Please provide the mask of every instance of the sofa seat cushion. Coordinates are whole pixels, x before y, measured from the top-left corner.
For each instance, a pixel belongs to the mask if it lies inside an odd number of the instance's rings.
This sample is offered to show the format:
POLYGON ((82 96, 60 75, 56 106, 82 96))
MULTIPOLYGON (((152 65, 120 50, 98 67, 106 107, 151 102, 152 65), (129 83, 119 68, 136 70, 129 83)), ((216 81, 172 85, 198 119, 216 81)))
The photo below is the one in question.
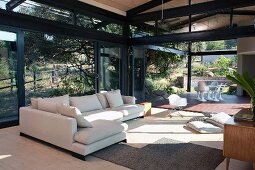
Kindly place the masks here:
POLYGON ((123 114, 122 113, 118 111, 114 111, 106 109, 107 110, 99 110, 88 112, 83 112, 84 118, 90 122, 97 120, 119 120, 119 121, 123 118, 123 114))
POLYGON ((124 116, 128 116, 134 114, 140 113, 144 111, 144 106, 142 105, 126 104, 123 105, 115 108, 112 108, 112 110, 121 112, 123 115, 124 116))
POLYGON ((122 122, 113 121, 105 120, 98 120, 91 122, 94 128, 82 128, 77 131, 74 136, 74 140, 78 142, 87 145, 96 142, 114 135, 122 132, 126 130, 125 129, 127 125, 122 123, 122 122))

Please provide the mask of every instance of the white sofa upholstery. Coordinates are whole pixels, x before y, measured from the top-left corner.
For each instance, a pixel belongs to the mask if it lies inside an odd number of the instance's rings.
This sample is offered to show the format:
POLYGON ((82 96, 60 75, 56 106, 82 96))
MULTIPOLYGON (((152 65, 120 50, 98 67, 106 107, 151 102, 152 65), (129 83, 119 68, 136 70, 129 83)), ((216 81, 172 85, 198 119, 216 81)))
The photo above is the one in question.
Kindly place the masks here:
POLYGON ((71 151, 76 156, 84 159, 86 155, 96 151, 113 144, 117 143, 126 139, 126 135, 127 125, 121 122, 142 116, 144 111, 144 106, 135 104, 134 97, 130 96, 122 96, 124 105, 118 107, 112 108, 108 108, 95 110, 84 112, 82 114, 86 120, 90 122, 94 126, 91 128, 77 128, 77 122, 75 118, 67 117, 60 114, 52 113, 32 108, 33 107, 24 107, 20 108, 20 129, 21 135, 27 135, 41 140, 65 149, 71 151))

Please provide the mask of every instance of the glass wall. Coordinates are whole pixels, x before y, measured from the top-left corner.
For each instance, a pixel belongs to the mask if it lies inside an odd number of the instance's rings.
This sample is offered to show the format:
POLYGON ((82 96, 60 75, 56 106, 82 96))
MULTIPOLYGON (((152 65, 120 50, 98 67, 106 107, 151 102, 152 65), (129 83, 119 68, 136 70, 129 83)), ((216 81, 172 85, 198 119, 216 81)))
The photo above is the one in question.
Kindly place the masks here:
POLYGON ((207 85, 211 86, 210 85, 214 82, 218 82, 215 84, 227 86, 223 90, 226 94, 230 94, 232 95, 236 94, 236 86, 234 86, 232 82, 227 79, 226 76, 233 73, 233 71, 237 70, 237 55, 205 55, 203 56, 192 56, 192 89, 191 87, 192 92, 195 92, 194 89, 197 85, 199 81, 205 81, 207 85))
POLYGON ((178 93, 182 93, 186 91, 187 89, 187 59, 186 55, 182 55, 176 54, 169 52, 163 51, 147 50, 146 79, 145 90, 146 96, 147 94, 146 99, 150 97, 153 101, 159 94, 161 96, 165 94, 166 97, 168 95, 166 94, 178 93))
POLYGON ((99 90, 102 91, 108 91, 114 89, 119 89, 120 87, 120 70, 121 52, 121 48, 119 47, 107 45, 101 45, 100 49, 99 68, 99 86, 100 84, 99 90))
POLYGON ((146 62, 145 51, 147 50, 137 48, 133 48, 134 66, 133 65, 134 75, 133 81, 134 89, 134 95, 137 99, 138 100, 144 100, 145 98, 145 66, 146 62))
POLYGON ((7 121, 18 120, 18 107, 17 86, 17 38, 16 33, 4 31, 0 30, 0 99, 1 97, 0 103, 1 107, 0 112, 0 123, 7 121))
POLYGON ((95 91, 94 87, 95 81, 95 73, 94 47, 92 42, 85 40, 70 37, 33 32, 25 32, 25 79, 26 99, 28 104, 30 98, 37 96, 43 97, 63 95, 65 94, 76 95, 93 94, 95 91))

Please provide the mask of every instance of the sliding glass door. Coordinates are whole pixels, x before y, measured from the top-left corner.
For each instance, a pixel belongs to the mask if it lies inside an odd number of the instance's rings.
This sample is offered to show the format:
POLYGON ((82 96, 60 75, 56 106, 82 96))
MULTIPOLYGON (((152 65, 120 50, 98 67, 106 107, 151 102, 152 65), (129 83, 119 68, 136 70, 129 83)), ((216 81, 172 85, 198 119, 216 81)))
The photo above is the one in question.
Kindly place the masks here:
POLYGON ((101 45, 100 47, 99 66, 99 91, 108 91, 114 89, 119 89, 120 87, 120 70, 121 52, 121 48, 119 47, 113 46, 109 46, 101 45))
POLYGON ((9 122, 14 120, 18 120, 18 105, 17 84, 17 34, 13 32, 4 31, 0 29, 0 99, 0 107, 1 105, 0 114, 0 125, 5 122, 9 122))

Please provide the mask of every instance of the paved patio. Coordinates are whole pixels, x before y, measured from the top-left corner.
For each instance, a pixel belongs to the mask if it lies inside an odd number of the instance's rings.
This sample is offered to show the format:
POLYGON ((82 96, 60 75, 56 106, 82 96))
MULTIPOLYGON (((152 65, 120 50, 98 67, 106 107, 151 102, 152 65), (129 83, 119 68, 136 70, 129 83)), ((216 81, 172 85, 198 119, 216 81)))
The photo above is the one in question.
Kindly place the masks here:
MULTIPOLYGON (((223 95, 223 97, 224 101, 217 102, 209 101, 205 102, 201 102, 195 99, 196 98, 196 94, 192 93, 186 93, 179 96, 187 98, 188 103, 187 107, 183 109, 187 111, 200 112, 224 112, 228 114, 233 115, 245 108, 250 108, 250 99, 247 97, 241 97, 233 95, 223 95)), ((161 98, 160 100, 151 100, 152 103, 154 107, 163 108, 169 108, 167 109, 173 108, 170 104, 169 106, 169 101, 166 99, 161 98)))

